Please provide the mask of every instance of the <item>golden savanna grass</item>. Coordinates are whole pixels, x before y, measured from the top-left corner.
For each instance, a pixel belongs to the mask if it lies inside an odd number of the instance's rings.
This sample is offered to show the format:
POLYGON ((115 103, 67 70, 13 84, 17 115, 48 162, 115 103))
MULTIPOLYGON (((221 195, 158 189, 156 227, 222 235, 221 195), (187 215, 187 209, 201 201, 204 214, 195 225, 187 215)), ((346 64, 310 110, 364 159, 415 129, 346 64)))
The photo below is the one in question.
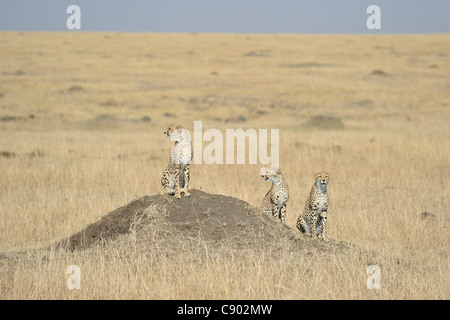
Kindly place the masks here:
MULTIPOLYGON (((0 267, 0 299, 180 299, 450 299, 449 269, 450 81, 450 35, 267 35, 197 34, 48 33, 2 32, 0 38, 0 249, 9 262, 0 267), (145 255, 135 245, 132 236, 120 238, 114 245, 70 253, 62 251, 43 252, 34 250, 71 235, 115 209, 139 197, 161 193, 160 177, 167 163, 172 143, 161 134, 169 123, 180 123, 192 131, 194 119, 203 121, 203 128, 280 129, 280 166, 291 190, 286 222, 292 229, 310 190, 315 172, 323 170, 330 172, 329 237, 352 244, 346 255, 332 253, 300 255, 287 251, 274 260, 269 253, 214 252, 200 244, 198 250, 182 250, 175 256, 164 256, 155 248, 145 255), (82 290, 68 290, 66 267, 78 264, 82 273, 82 290), (381 267, 381 290, 368 290, 366 267, 372 263, 381 267), (313 117, 323 115, 343 124, 341 128, 329 129, 325 124, 311 127, 301 125, 313 117), (361 251, 375 252, 373 260, 360 258, 361 251)), ((258 165, 203 165, 192 165, 191 187, 208 192, 233 196, 258 206, 269 186, 260 177, 258 165)))

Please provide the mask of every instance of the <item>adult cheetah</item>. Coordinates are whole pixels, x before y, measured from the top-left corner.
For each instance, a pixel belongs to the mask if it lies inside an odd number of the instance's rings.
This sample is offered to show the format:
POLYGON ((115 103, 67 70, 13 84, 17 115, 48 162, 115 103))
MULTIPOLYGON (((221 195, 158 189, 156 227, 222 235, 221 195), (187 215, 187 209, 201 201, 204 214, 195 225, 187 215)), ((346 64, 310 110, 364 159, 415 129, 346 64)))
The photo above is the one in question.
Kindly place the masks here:
POLYGON ((328 241, 327 232, 327 220, 328 202, 327 187, 329 180, 329 174, 326 172, 320 172, 315 175, 315 181, 312 187, 304 208, 303 214, 298 217, 296 225, 297 229, 304 233, 310 234, 312 238, 316 238, 320 235, 324 241, 328 241))
POLYGON ((285 219, 287 203, 289 196, 288 186, 280 170, 273 168, 267 168, 262 176, 266 181, 271 180, 272 182, 272 186, 265 196, 261 204, 260 209, 263 213, 278 219, 284 224, 285 219))
POLYGON ((174 195, 176 199, 181 199, 181 194, 184 193, 185 198, 190 196, 189 190, 190 172, 190 166, 193 156, 193 152, 190 134, 188 130, 179 125, 171 124, 164 133, 167 137, 171 137, 171 140, 176 142, 171 152, 171 156, 167 167, 164 171, 161 181, 165 194, 174 195))

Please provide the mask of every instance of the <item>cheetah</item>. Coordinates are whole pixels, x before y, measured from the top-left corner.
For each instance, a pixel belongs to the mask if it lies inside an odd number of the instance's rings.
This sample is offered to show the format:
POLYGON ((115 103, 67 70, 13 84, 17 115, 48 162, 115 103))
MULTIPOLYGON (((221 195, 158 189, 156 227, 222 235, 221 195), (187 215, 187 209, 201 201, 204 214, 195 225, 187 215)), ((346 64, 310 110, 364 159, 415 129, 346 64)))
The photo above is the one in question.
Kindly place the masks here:
POLYGON ((176 199, 181 199, 181 195, 183 192, 185 197, 189 197, 190 166, 193 156, 193 152, 190 134, 188 130, 179 125, 171 124, 164 133, 167 137, 171 137, 172 141, 176 142, 171 152, 171 156, 167 167, 164 171, 161 181, 165 194, 174 195, 176 199))
POLYGON ((303 214, 298 217, 296 226, 302 233, 310 234, 313 239, 321 236, 323 240, 328 241, 327 232, 327 220, 328 202, 327 187, 329 180, 329 174, 326 172, 320 172, 314 175, 315 181, 311 189, 310 194, 306 202, 303 214))
POLYGON ((284 224, 285 219, 287 203, 289 196, 288 186, 280 170, 273 168, 269 168, 264 171, 262 176, 266 181, 271 180, 272 182, 272 186, 265 196, 261 204, 260 209, 263 213, 278 219, 284 224))

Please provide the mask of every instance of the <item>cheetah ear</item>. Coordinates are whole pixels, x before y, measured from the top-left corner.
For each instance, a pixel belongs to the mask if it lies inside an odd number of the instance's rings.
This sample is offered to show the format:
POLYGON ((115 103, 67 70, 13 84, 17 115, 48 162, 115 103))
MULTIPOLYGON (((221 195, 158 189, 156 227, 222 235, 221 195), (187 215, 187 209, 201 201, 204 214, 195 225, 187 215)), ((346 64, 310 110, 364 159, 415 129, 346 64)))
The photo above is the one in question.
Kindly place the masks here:
POLYGON ((315 180, 318 176, 319 176, 320 172, 315 173, 313 176, 315 180))
POLYGON ((281 174, 281 170, 278 168, 277 170, 277 174, 281 174))
POLYGON ((181 133, 182 129, 180 128, 178 128, 177 132, 178 130, 178 133, 181 133))

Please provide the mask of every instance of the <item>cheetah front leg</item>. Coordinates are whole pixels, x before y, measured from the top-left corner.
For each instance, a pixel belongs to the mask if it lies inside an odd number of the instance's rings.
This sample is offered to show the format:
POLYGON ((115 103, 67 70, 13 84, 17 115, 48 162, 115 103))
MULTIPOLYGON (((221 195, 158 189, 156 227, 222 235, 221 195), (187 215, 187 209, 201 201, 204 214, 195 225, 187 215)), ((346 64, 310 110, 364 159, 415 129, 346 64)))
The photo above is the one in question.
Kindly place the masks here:
POLYGON ((297 221, 296 226, 299 231, 303 233, 307 232, 306 231, 305 221, 303 217, 301 216, 300 215, 297 219, 297 221))
POLYGON ((284 224, 285 218, 287 207, 286 202, 280 209, 280 213, 279 218, 282 224, 283 222, 284 224))
POLYGON ((185 168, 183 173, 184 175, 184 186, 182 190, 182 192, 184 192, 185 197, 189 197, 190 196, 189 189, 190 171, 190 166, 188 163, 185 168))
POLYGON ((324 209, 320 215, 321 220, 322 238, 323 240, 328 242, 329 240, 327 234, 327 211, 325 210, 324 209))
POLYGON ((178 199, 181 199, 180 180, 179 177, 180 171, 180 167, 181 166, 177 165, 174 171, 175 171, 175 193, 174 197, 178 199))
POLYGON ((270 216, 272 211, 272 206, 270 198, 270 190, 265 196, 262 201, 260 207, 260 211, 264 214, 268 216, 270 216))
POLYGON ((169 171, 170 170, 166 168, 163 173, 163 175, 161 179, 161 183, 164 189, 164 193, 167 194, 172 195, 175 193, 174 189, 173 176, 172 178, 169 171))
POLYGON ((272 203, 272 218, 274 218, 278 217, 278 207, 277 205, 272 203))
POLYGON ((317 238, 316 227, 316 212, 314 211, 312 212, 311 213, 310 219, 311 221, 311 236, 313 239, 317 238))

